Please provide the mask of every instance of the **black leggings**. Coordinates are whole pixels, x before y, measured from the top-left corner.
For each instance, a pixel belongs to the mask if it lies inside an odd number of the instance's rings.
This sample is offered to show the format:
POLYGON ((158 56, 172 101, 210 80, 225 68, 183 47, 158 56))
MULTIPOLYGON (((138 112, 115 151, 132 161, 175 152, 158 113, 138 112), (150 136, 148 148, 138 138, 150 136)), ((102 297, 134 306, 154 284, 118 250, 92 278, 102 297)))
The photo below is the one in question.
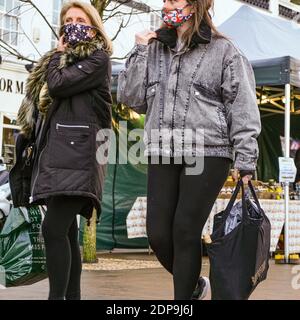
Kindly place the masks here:
POLYGON ((81 295, 80 290, 80 280, 82 267, 80 250, 78 238, 78 228, 76 215, 80 213, 83 208, 90 204, 90 200, 86 197, 72 196, 57 196, 46 199, 47 211, 42 227, 42 231, 45 242, 46 254, 46 262, 49 280, 49 300, 80 300, 81 295))
POLYGON ((202 257, 202 244, 201 237, 202 231, 216 199, 228 175, 231 163, 231 160, 226 158, 205 157, 203 174, 197 175, 185 175, 186 164, 148 164, 148 171, 147 221, 147 232, 150 246, 154 251, 161 264, 173 275, 174 289, 174 296, 175 300, 190 300, 197 283, 201 271, 202 257))

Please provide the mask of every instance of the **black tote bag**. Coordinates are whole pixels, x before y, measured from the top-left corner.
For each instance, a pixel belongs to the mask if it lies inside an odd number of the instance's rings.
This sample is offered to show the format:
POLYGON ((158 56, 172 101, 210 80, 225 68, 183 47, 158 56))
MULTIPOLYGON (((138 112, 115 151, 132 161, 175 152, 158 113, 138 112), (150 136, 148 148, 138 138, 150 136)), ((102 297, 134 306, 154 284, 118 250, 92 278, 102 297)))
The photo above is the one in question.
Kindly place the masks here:
POLYGON ((212 242, 206 245, 210 263, 210 278, 212 294, 212 300, 246 300, 260 282, 266 279, 269 266, 271 227, 270 222, 260 205, 252 185, 249 180, 249 188, 253 196, 256 208, 249 199, 246 199, 242 180, 240 180, 237 185, 232 197, 229 202, 225 210, 215 215, 214 220, 213 234, 211 236, 212 242), (240 223, 229 233, 225 235, 226 220, 228 217, 241 187, 242 189, 242 218, 240 223))

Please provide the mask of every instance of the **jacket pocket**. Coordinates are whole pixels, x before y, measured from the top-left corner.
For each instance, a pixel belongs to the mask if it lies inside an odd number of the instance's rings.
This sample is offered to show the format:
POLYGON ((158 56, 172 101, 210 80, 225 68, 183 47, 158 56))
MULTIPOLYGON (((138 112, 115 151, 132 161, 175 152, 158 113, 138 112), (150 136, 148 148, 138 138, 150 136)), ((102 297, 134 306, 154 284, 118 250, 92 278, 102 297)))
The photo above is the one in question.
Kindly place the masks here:
POLYGON ((50 139, 50 167, 55 168, 81 170, 90 170, 93 157, 95 157, 95 142, 93 131, 91 125, 81 124, 75 124, 56 123, 56 125, 53 134, 53 139, 50 139))
POLYGON ((218 93, 211 89, 199 83, 194 83, 193 87, 195 96, 198 97, 201 95, 203 99, 205 99, 212 102, 222 102, 221 97, 218 93))
POLYGON ((227 122, 224 111, 224 106, 217 94, 212 90, 204 87, 198 84, 194 83, 192 89, 191 96, 191 100, 186 119, 186 127, 191 127, 196 130, 197 129, 204 129, 205 144, 210 145, 220 145, 224 143, 228 144, 227 122))
POLYGON ((153 83, 148 86, 146 92, 146 97, 148 108, 149 106, 150 105, 151 105, 156 94, 158 89, 159 82, 155 82, 157 83, 153 83))
POLYGON ((148 121, 151 116, 151 112, 155 103, 156 98, 158 90, 159 82, 155 82, 157 83, 150 84, 150 86, 148 86, 146 93, 147 109, 145 121, 145 127, 148 122, 148 121))

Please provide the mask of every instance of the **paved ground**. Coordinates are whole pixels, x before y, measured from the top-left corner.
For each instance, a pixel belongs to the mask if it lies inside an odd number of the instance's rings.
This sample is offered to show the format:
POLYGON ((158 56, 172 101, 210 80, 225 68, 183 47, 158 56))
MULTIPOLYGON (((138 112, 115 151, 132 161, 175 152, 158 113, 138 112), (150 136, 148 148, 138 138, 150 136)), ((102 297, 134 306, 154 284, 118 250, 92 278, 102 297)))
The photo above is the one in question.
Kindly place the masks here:
MULTIPOLYGON (((84 271, 82 275, 82 283, 83 299, 94 300, 145 300, 155 300, 172 299, 172 277, 162 268, 155 268, 153 269, 127 270, 107 271, 84 271)), ((300 266, 296 266, 294 270, 292 265, 275 265, 272 260, 269 273, 268 280, 261 284, 252 295, 251 299, 262 300, 300 300, 300 266), (298 290, 292 288, 292 282, 294 276, 294 283, 298 284, 298 290), (298 272, 298 278, 295 278, 296 274, 293 274, 293 270, 298 272)), ((44 280, 34 285, 0 290, 0 300, 8 299, 11 300, 31 300, 46 299, 48 290, 48 280, 44 280)), ((155 260, 154 255, 142 254, 123 254, 111 254, 101 255, 101 257, 135 260, 155 260)), ((207 259, 204 259, 203 268, 203 274, 208 275, 209 264, 207 259)), ((207 299, 211 298, 208 295, 207 299)))

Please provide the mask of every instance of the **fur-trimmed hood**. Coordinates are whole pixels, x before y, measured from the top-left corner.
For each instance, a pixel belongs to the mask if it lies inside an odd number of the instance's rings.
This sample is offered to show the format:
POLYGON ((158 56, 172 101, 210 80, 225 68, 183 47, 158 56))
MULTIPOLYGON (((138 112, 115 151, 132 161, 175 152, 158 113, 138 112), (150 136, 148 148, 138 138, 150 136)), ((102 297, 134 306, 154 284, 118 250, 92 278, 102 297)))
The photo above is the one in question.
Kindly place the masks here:
MULTIPOLYGON (((35 123, 35 115, 37 111, 45 117, 52 102, 52 99, 49 94, 47 83, 47 71, 48 65, 52 57, 58 50, 54 49, 45 54, 38 62, 28 77, 26 84, 26 95, 22 102, 18 113, 17 122, 21 129, 21 133, 30 139, 35 123)), ((83 60, 93 54, 97 50, 102 50, 102 42, 98 38, 88 42, 81 42, 73 47, 67 47, 65 51, 60 58, 60 64, 59 68, 62 69, 79 61, 83 60)))

